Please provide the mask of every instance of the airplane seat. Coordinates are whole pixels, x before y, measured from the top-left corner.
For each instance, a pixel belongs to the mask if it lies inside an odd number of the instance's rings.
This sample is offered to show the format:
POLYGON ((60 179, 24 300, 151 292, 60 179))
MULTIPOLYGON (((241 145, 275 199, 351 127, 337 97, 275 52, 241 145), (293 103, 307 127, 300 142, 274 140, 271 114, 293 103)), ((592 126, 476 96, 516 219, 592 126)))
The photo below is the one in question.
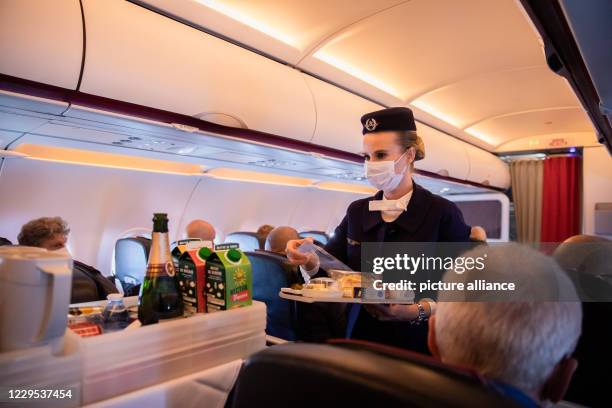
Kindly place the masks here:
POLYGON ((323 244, 323 247, 329 240, 329 236, 323 231, 316 231, 312 230, 314 231, 304 231, 299 233, 300 237, 304 238, 309 237, 313 238, 313 240, 317 241, 322 244, 323 244))
POLYGON ((226 243, 238 243, 240 248, 243 252, 248 251, 254 251, 258 249, 261 249, 259 241, 255 232, 234 232, 227 235, 224 241, 226 243))
POLYGON ((573 355, 579 362, 564 399, 584 406, 598 406, 609 398, 609 391, 612 387, 612 377, 599 374, 608 369, 612 356, 610 349, 612 342, 612 326, 601 322, 608 322, 612 313, 612 263, 609 258, 612 253, 612 241, 602 237, 585 235, 577 235, 567 239, 554 250, 553 257, 573 281, 582 301, 582 332, 573 355))
POLYGON ((558 264, 563 268, 574 283, 581 299, 597 301, 612 301, 612 264, 609 260, 609 255, 612 251, 612 241, 602 237, 586 235, 577 235, 567 239, 556 248, 552 255, 558 264))
POLYGON ((296 339, 294 324, 296 317, 294 302, 280 298, 278 294, 282 287, 288 287, 293 283, 298 282, 299 278, 297 270, 289 264, 285 257, 277 254, 265 251, 251 251, 246 253, 252 266, 253 282, 253 299, 264 302, 267 308, 267 315, 266 334, 291 341, 296 339))
POLYGON ((144 278, 151 244, 151 240, 144 237, 130 237, 117 240, 115 247, 115 276, 120 282, 126 296, 130 296, 137 295, 138 289, 144 278))
POLYGON ((252 355, 244 362, 231 396, 231 408, 251 407, 253 400, 262 406, 330 406, 340 403, 344 406, 461 407, 519 407, 518 403, 503 396, 489 387, 486 380, 475 372, 447 366, 428 356, 391 347, 362 341, 338 340, 331 344, 291 343, 273 346, 252 355))

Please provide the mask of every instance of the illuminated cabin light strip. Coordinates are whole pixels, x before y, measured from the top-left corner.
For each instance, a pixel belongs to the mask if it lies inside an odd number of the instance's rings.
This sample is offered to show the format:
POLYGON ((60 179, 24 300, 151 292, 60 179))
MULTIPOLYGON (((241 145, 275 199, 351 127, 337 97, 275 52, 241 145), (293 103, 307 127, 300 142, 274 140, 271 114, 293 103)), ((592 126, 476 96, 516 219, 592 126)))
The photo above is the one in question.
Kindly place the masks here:
POLYGON ((92 167, 114 169, 134 171, 163 174, 186 176, 191 176, 195 173, 188 173, 173 171, 162 170, 143 168, 125 166, 108 164, 104 164, 62 159, 43 158, 37 157, 28 157, 25 159, 30 160, 47 162, 63 164, 71 164, 75 165, 92 167))
POLYGON ((492 146, 497 146, 498 144, 497 138, 494 137, 479 131, 471 127, 464 130, 467 133, 487 143, 492 146))
POLYGON ((456 118, 442 112, 438 110, 432 106, 423 101, 417 99, 411 102, 410 101, 410 105, 414 106, 427 113, 452 125, 458 128, 461 128, 461 121, 456 118))
POLYGON ((319 50, 312 56, 330 65, 383 91, 400 99, 404 99, 399 91, 370 74, 363 71, 345 61, 319 50))
POLYGON ((291 36, 276 29, 241 12, 236 8, 218 1, 212 0, 195 0, 199 3, 228 17, 267 35, 290 46, 297 48, 297 41, 291 36))
POLYGON ((32 160, 88 166, 127 170, 151 172, 178 175, 190 175, 200 171, 200 166, 193 164, 125 155, 121 154, 91 151, 71 148, 57 147, 28 144, 18 145, 16 151, 27 155, 26 160, 32 160))
POLYGON ((226 180, 284 186, 308 188, 316 188, 343 192, 366 193, 372 193, 373 189, 367 186, 347 183, 328 181, 318 181, 314 179, 281 175, 270 173, 219 167, 208 169, 204 166, 195 164, 137 157, 119 154, 82 150, 78 149, 27 144, 19 145, 15 151, 25 156, 22 160, 31 160, 45 162, 102 168, 194 177, 206 177, 226 180))
POLYGON ((219 179, 267 184, 281 185, 297 187, 310 187, 314 183, 312 179, 280 175, 269 173, 219 167, 217 168, 213 168, 205 172, 203 175, 219 179))

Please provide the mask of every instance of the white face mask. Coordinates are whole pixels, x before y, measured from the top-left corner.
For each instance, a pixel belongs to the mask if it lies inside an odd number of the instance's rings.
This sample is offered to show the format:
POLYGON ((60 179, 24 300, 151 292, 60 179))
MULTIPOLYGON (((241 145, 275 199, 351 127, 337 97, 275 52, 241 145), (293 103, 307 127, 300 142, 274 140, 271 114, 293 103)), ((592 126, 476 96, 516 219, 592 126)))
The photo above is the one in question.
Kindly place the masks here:
POLYGON ((394 161, 390 160, 386 161, 368 161, 364 162, 365 174, 371 185, 385 193, 387 193, 393 190, 399 185, 405 174, 408 166, 406 166, 398 173, 396 173, 395 168, 396 164, 402 159, 407 152, 407 151, 394 161))

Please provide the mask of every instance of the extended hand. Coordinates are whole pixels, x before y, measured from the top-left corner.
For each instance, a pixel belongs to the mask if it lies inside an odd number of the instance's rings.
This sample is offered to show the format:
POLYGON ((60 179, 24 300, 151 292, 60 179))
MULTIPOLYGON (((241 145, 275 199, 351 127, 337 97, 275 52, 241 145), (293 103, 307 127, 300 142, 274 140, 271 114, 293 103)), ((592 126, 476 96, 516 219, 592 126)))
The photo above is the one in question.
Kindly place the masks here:
POLYGON ((309 253, 301 252, 297 249, 305 242, 313 243, 313 239, 309 237, 304 239, 292 240, 288 240, 286 247, 286 254, 287 258, 291 264, 296 265, 305 265, 306 269, 311 269, 308 264, 312 259, 313 255, 309 253))

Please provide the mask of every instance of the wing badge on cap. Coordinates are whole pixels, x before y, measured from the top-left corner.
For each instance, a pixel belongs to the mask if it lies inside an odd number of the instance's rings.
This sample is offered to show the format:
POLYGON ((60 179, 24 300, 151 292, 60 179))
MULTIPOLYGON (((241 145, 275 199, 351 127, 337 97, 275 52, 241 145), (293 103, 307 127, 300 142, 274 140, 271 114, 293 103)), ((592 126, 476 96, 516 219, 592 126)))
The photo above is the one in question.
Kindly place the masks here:
POLYGON ((368 131, 372 131, 375 130, 378 125, 378 123, 374 118, 370 118, 366 121, 365 126, 365 127, 368 131))

